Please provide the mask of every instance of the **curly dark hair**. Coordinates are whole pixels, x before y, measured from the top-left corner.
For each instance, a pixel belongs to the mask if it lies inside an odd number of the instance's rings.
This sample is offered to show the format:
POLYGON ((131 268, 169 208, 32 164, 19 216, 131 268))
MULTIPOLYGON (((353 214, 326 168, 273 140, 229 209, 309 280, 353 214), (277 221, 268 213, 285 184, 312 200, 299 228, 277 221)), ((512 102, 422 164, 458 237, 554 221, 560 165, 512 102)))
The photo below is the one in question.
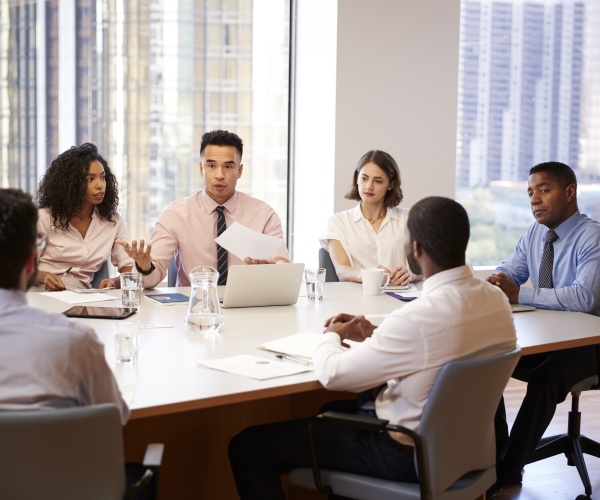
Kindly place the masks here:
POLYGON ((403 193, 401 187, 401 181, 399 169, 396 162, 391 155, 383 151, 377 150, 371 150, 364 154, 359 161, 353 175, 353 179, 351 188, 345 196, 346 199, 360 201, 362 200, 360 196, 357 184, 359 174, 362 168, 368 163, 373 163, 383 170, 387 176, 392 187, 386 194, 384 200, 384 207, 389 208, 394 207, 400 204, 403 199, 403 193))
POLYGON ((106 187, 104 199, 97 207, 98 213, 101 219, 113 222, 112 216, 116 215, 119 200, 117 182, 108 165, 107 161, 99 154, 96 146, 91 143, 85 143, 80 146, 74 146, 59 155, 53 161, 40 182, 37 195, 38 208, 46 208, 50 210, 54 225, 62 230, 66 231, 72 217, 83 209, 82 203, 86 192, 86 176, 93 161, 97 161, 104 167, 106 183, 106 187))

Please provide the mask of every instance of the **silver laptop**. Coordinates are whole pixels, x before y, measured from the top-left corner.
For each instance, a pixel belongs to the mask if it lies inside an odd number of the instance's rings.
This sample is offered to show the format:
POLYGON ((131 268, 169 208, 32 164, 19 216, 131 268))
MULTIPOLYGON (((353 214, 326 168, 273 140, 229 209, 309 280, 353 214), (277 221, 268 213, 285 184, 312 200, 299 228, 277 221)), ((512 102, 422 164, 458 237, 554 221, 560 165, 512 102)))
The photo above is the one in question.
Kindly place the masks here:
POLYGON ((535 311, 536 309, 535 307, 521 304, 511 304, 511 309, 513 313, 524 312, 531 311, 535 311))
POLYGON ((295 304, 298 300, 304 267, 304 263, 286 263, 284 264, 252 265, 234 265, 229 267, 227 282, 224 292, 219 291, 219 295, 223 294, 222 308, 273 306, 295 304))

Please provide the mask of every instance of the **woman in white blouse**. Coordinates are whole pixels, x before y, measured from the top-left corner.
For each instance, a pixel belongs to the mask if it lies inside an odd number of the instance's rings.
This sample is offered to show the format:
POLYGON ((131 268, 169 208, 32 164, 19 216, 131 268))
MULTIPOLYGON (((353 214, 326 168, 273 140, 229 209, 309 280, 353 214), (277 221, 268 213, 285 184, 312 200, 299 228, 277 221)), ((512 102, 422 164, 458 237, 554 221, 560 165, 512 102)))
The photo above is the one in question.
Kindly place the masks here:
MULTIPOLYGON (((117 239, 129 241, 127 226, 117 212, 118 202, 118 189, 116 179, 94 144, 86 143, 80 146, 74 146, 59 155, 52 163, 41 180, 37 195, 39 210, 38 232, 47 234, 47 244, 39 259, 36 284, 45 286, 46 290, 55 291, 64 290, 68 285, 78 288, 89 287, 95 274, 109 258, 121 273, 131 271, 134 262, 116 242, 117 239), (68 273, 60 280, 61 275, 69 269, 68 273)), ((118 278, 100 282, 100 288, 120 286, 118 278)))
POLYGON ((399 168, 394 159, 387 153, 373 149, 362 156, 354 172, 352 186, 345 198, 360 201, 356 208, 332 215, 328 222, 327 228, 320 240, 321 246, 329 252, 340 281, 362 282, 361 269, 376 267, 383 269, 390 274, 390 284, 405 285, 422 277, 410 273, 405 250, 405 230, 409 210, 398 206, 403 198, 399 168))

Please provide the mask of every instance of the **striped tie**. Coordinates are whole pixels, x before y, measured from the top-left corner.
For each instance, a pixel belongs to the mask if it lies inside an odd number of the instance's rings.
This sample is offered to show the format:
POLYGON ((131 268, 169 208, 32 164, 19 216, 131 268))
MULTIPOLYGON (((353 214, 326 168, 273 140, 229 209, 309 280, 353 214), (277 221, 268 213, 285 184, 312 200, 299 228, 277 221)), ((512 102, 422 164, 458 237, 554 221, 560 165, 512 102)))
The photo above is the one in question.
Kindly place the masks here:
MULTIPOLYGON (((228 258, 226 249, 217 244, 217 271, 219 272, 218 285, 224 285, 227 283, 228 263, 228 258)), ((223 205, 216 208, 217 212, 217 236, 219 236, 226 230, 226 224, 223 205)))
POLYGON ((554 230, 549 230, 547 233, 541 261, 539 271, 538 288, 553 288, 553 281, 552 276, 553 270, 554 252, 553 243, 558 237, 554 230))

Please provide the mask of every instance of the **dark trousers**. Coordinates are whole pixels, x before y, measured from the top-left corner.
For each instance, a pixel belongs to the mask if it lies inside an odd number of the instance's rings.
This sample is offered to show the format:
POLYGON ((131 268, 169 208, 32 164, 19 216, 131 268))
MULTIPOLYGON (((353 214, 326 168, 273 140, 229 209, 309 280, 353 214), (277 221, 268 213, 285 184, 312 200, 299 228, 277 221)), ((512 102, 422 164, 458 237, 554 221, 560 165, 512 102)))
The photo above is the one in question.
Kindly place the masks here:
POLYGON ((597 351, 595 346, 588 346, 526 356, 521 358, 513 374, 514 378, 520 378, 519 373, 528 373, 528 382, 526 394, 517 415, 509 436, 503 398, 501 401, 495 419, 497 451, 499 458, 504 462, 514 468, 520 469, 527 463, 530 455, 535 449, 552 419, 555 413, 556 405, 564 401, 574 385, 585 379, 598 373, 597 351))
MULTIPOLYGON (((229 445, 229 457, 237 489, 241 499, 257 500, 262 499, 274 500, 285 498, 280 479, 280 474, 286 474, 295 467, 311 467, 307 429, 309 418, 251 427, 243 431, 233 438, 229 445)), ((412 454, 391 438, 387 432, 380 433, 359 430, 318 420, 314 428, 314 433, 319 465, 322 468, 358 473, 363 475, 405 482, 418 482, 412 454)), ((336 411, 348 413, 359 413, 357 401, 339 401, 324 406, 320 411, 336 411)))

